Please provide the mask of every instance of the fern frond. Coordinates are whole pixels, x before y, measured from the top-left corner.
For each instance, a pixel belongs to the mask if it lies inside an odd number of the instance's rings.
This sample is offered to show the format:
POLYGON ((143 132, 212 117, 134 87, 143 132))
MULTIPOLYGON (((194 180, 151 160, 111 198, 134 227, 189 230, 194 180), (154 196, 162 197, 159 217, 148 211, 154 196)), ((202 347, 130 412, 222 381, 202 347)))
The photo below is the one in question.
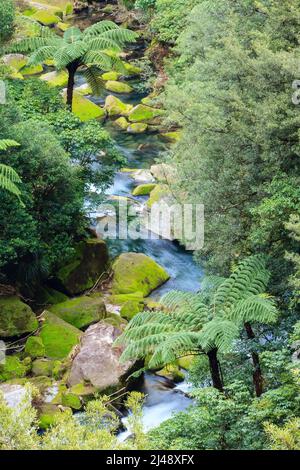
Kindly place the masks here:
POLYGON ((97 66, 93 65, 92 66, 88 66, 84 71, 83 73, 89 86, 91 87, 94 95, 100 95, 103 90, 104 86, 103 81, 101 77, 101 71, 97 66))
POLYGON ((168 333, 161 333, 159 334, 151 335, 144 337, 137 341, 130 342, 120 357, 120 361, 123 362, 134 359, 143 358, 154 351, 157 346, 163 342, 168 338, 168 333))
POLYGON ((276 322, 278 316, 278 312, 273 299, 267 297, 256 295, 252 296, 242 300, 236 304, 234 308, 230 312, 230 317, 233 321, 250 322, 258 322, 268 324, 276 322))
POLYGON ((91 64, 99 66, 102 70, 107 71, 111 70, 113 66, 113 62, 112 59, 108 55, 103 52, 99 51, 87 51, 85 55, 84 54, 83 62, 86 64, 91 64))
POLYGON ((16 186, 16 183, 20 183, 22 181, 21 180, 19 176, 15 170, 9 166, 2 164, 0 164, 0 188, 6 190, 15 195, 19 198, 21 193, 20 189, 16 186))
POLYGON ((0 139, 0 151, 4 151, 11 147, 21 146, 20 145, 20 144, 14 140, 10 139, 0 139))
POLYGON ((87 45, 87 50, 100 51, 102 51, 106 49, 109 49, 113 51, 121 51, 121 47, 118 43, 111 39, 100 36, 99 37, 87 38, 89 39, 83 42, 87 45))
POLYGON ((225 353, 231 350, 234 340, 238 337, 239 333, 239 329, 237 325, 232 321, 217 317, 212 320, 205 325, 202 330, 201 334, 200 343, 203 349, 207 351, 214 348, 218 348, 220 352, 225 353))
POLYGON ((201 347, 201 342, 200 344, 201 337, 199 333, 193 333, 188 331, 184 331, 169 335, 164 342, 159 345, 155 350, 149 362, 149 368, 155 368, 159 367, 175 362, 179 356, 187 354, 192 351, 199 350, 201 347))
POLYGON ((72 44, 78 41, 83 37, 83 33, 81 31, 78 27, 70 27, 64 32, 63 39, 65 43, 72 44))
POLYGON ((87 28, 83 31, 84 36, 95 36, 100 35, 106 31, 119 28, 119 26, 113 22, 108 20, 103 20, 87 28))
POLYGON ((56 47, 52 46, 45 46, 38 49, 34 52, 33 52, 29 58, 27 66, 28 65, 37 65, 43 62, 48 59, 52 59, 54 56, 56 52, 56 47))

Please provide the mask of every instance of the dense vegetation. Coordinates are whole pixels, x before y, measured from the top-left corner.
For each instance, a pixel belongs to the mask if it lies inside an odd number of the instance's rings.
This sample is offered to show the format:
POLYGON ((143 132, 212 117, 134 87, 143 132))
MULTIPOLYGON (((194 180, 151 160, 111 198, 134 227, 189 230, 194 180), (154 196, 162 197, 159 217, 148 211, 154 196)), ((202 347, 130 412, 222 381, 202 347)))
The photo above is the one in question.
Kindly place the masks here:
MULTIPOLYGON (((265 449, 300 450, 300 325, 299 316, 300 270, 300 174, 299 109, 292 100, 294 80, 299 78, 299 39, 300 17, 299 0, 137 0, 120 3, 130 18, 143 25, 152 61, 150 76, 155 69, 155 53, 160 50, 159 65, 165 75, 157 101, 166 109, 164 125, 178 140, 161 159, 177 171, 169 188, 179 201, 205 205, 205 245, 194 254, 197 262, 205 266, 206 274, 198 293, 171 291, 140 314, 145 304, 139 296, 126 298, 130 322, 115 344, 125 348, 120 361, 145 361, 142 371, 177 370, 184 358, 192 388, 193 406, 176 415, 145 435, 141 428, 141 396, 133 394, 126 405, 134 411, 130 419, 135 438, 120 445, 115 436, 118 425, 116 415, 108 411, 106 398, 90 402, 86 408, 86 421, 82 426, 67 412, 42 437, 37 434, 38 421, 29 391, 18 416, 0 399, 1 448, 68 449, 139 449, 260 450, 265 449), (23 441, 23 430, 31 439, 23 441)), ((68 69, 67 106, 63 102, 60 92, 37 78, 11 79, 3 63, 0 72, 6 81, 7 104, 0 106, 0 284, 11 285, 32 294, 76 252, 76 244, 87 237, 89 222, 85 208, 101 200, 115 173, 125 162, 109 133, 98 120, 83 122, 71 111, 75 72, 86 63, 84 74, 94 93, 104 86, 99 71, 125 72, 119 54, 126 41, 136 40, 137 34, 101 21, 82 32, 77 28, 69 28, 62 36, 40 27, 31 38, 13 40, 15 13, 13 1, 5 0, 0 7, 0 41, 3 45, 10 41, 9 49, 33 54, 28 65, 33 66, 54 58, 57 71, 68 69), (100 189, 99 193, 91 193, 91 184, 100 189)))

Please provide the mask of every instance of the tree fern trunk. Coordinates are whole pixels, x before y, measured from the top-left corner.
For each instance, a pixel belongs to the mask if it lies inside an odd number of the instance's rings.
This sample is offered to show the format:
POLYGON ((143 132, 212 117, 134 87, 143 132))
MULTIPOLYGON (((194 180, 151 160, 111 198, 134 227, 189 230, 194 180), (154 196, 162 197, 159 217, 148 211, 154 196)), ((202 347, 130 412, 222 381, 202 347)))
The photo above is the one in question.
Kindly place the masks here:
MULTIPOLYGON (((251 354, 252 356, 252 360, 254 368, 253 375, 253 383, 255 388, 256 396, 260 397, 263 392, 263 378, 261 369, 260 365, 259 356, 256 352, 252 352, 251 354)), ((254 340, 255 336, 255 335, 249 322, 245 322, 245 327, 248 339, 254 340)))
POLYGON ((215 388, 222 392, 223 392, 223 383, 221 377, 219 362, 217 356, 217 348, 213 348, 215 349, 210 350, 207 354, 209 361, 211 376, 214 389, 215 388))
POLYGON ((73 96, 74 87, 75 79, 75 75, 77 68, 74 64, 70 64, 67 68, 68 72, 68 76, 67 93, 67 105, 72 112, 73 96))

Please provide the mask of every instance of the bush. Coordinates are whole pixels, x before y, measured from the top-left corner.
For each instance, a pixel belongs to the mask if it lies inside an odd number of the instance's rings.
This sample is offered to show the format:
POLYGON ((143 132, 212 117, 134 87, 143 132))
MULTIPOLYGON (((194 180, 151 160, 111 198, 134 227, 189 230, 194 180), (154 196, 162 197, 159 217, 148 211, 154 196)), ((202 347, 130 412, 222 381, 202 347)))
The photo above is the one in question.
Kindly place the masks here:
POLYGON ((7 41, 12 35, 14 30, 15 10, 14 4, 13 0, 1 0, 0 7, 0 44, 3 42, 7 41))

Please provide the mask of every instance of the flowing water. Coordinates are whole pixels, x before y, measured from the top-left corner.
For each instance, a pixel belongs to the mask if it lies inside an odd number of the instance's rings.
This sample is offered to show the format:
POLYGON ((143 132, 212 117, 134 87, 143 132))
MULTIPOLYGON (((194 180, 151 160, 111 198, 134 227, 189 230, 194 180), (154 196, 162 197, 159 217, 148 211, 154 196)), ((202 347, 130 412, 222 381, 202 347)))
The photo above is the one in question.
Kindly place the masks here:
MULTIPOLYGON (((111 257, 126 251, 141 252, 153 258, 169 272, 170 280, 158 289, 152 293, 152 297, 158 298, 164 293, 172 289, 196 291, 200 288, 200 282, 203 274, 201 268, 194 262, 192 253, 187 251, 176 242, 159 239, 151 240, 118 240, 108 241, 111 257)), ((141 390, 145 394, 146 399, 143 411, 143 420, 146 431, 157 426, 165 420, 171 417, 174 412, 183 411, 193 402, 186 394, 190 388, 186 380, 178 386, 166 379, 146 372, 141 390)), ((157 134, 150 133, 138 134, 131 134, 116 128, 111 121, 107 120, 104 124, 116 143, 118 149, 127 160, 126 166, 130 168, 145 169, 149 168, 161 154, 168 149, 157 134)), ((117 172, 112 185, 107 191, 107 195, 126 196, 132 197, 131 192, 135 184, 129 173, 117 172)), ((145 95, 136 89, 132 94, 118 94, 104 91, 101 97, 87 96, 96 104, 103 105, 108 94, 113 94, 126 103, 138 104, 145 95)), ((82 75, 78 74, 76 78, 76 87, 85 83, 82 75)), ((125 439, 130 434, 126 431, 120 434, 120 439, 125 439)), ((134 198, 141 202, 145 202, 145 197, 134 198)), ((132 86, 136 85, 135 80, 129 80, 132 86)), ((126 427, 126 417, 124 423, 126 427)))

